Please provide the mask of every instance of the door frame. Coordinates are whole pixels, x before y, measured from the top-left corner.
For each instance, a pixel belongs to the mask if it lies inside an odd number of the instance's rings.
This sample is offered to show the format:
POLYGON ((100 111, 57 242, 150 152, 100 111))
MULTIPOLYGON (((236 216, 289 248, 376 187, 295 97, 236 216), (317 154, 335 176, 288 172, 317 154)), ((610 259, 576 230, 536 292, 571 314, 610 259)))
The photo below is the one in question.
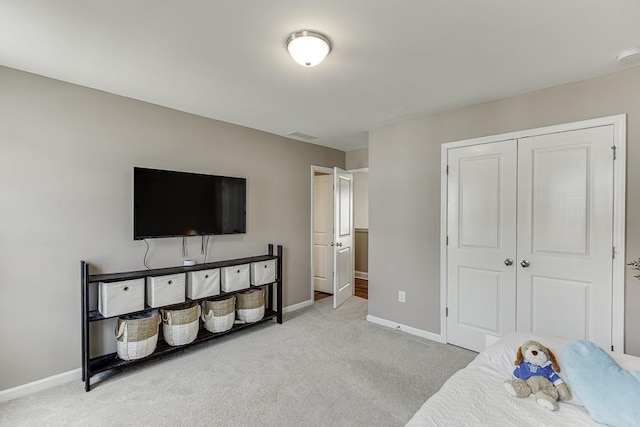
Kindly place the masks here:
POLYGON ((314 195, 314 177, 317 172, 327 174, 333 176, 334 170, 333 168, 320 166, 311 165, 311 188, 310 192, 311 196, 311 214, 310 221, 311 219, 310 236, 310 267, 311 265, 310 274, 310 300, 312 305, 315 304, 314 291, 315 291, 314 280, 314 273, 315 269, 313 249, 314 241, 314 214, 315 210, 314 195))
POLYGON ((616 160, 614 167, 613 233, 612 234, 615 251, 613 259, 612 290, 612 340, 613 350, 618 353, 624 353, 624 308, 625 274, 626 265, 625 258, 626 152, 626 114, 610 116, 538 128, 458 141, 441 144, 441 224, 440 247, 440 276, 441 280, 440 293, 440 335, 447 342, 447 271, 447 196, 448 192, 447 167, 448 150, 456 148, 549 134, 612 125, 614 133, 614 143, 616 160))

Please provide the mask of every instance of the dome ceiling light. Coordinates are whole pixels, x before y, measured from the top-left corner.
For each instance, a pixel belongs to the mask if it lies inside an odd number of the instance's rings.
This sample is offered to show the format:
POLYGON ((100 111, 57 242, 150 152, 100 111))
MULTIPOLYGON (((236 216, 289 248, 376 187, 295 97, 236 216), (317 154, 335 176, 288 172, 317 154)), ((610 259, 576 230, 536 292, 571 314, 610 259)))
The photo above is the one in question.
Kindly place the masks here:
POLYGON ((307 30, 302 30, 291 33, 285 40, 285 44, 292 58, 299 64, 305 67, 312 67, 321 63, 331 50, 332 46, 330 39, 325 35, 318 32, 307 30))
POLYGON ((617 61, 622 64, 630 64, 640 60, 640 47, 635 47, 637 48, 628 49, 619 54, 617 58, 617 61))

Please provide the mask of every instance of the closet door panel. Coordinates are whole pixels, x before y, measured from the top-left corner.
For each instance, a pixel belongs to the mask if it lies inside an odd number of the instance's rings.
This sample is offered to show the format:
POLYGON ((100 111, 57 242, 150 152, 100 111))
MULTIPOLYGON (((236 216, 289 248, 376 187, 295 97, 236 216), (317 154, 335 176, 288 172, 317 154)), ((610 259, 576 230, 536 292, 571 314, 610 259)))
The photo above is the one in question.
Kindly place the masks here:
POLYGON ((611 346, 613 187, 612 125, 521 139, 518 143, 518 224, 517 330, 561 336, 572 339, 589 339, 606 348, 611 346))
POLYGON ((449 242, 447 249, 448 266, 447 271, 448 288, 447 301, 449 312, 447 323, 447 338, 450 343, 478 351, 485 348, 487 336, 496 337, 515 330, 515 265, 504 264, 506 259, 515 259, 516 203, 516 160, 517 148, 514 140, 506 141, 449 150, 448 201, 447 231, 449 242))

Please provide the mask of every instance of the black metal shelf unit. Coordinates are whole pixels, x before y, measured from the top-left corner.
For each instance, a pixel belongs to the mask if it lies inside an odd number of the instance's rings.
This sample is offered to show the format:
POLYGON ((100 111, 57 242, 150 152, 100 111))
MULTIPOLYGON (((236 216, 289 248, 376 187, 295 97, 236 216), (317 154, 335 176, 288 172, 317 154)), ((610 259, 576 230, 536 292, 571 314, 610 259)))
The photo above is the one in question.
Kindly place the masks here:
MULTIPOLYGON (((186 267, 176 267, 94 275, 89 274, 89 262, 81 261, 82 328, 82 379, 85 384, 85 391, 89 391, 91 387, 91 377, 95 374, 116 368, 121 368, 138 364, 175 352, 190 346, 198 344, 269 321, 275 317, 278 324, 282 324, 283 249, 282 245, 277 245, 277 255, 273 251, 273 245, 269 243, 267 255, 220 261, 186 267), (105 317, 96 310, 91 310, 89 300, 90 286, 102 282, 111 282, 187 272, 225 267, 264 261, 276 259, 276 281, 259 287, 265 287, 265 296, 266 304, 264 317, 258 322, 234 325, 232 329, 219 333, 212 333, 201 327, 195 341, 187 345, 174 347, 159 339, 155 351, 150 355, 141 359, 126 361, 118 358, 116 352, 96 357, 90 358, 90 340, 89 323, 118 317, 105 317), (274 284, 275 288, 275 308, 273 302, 274 296, 274 284)), ((192 300, 186 297, 186 302, 200 302, 206 300, 220 299, 243 290, 232 292, 222 292, 218 295, 192 300)), ((151 307, 146 307, 142 312, 151 310, 151 307)), ((171 304, 161 308, 172 308, 171 304)), ((174 305, 179 306, 185 303, 174 305)))

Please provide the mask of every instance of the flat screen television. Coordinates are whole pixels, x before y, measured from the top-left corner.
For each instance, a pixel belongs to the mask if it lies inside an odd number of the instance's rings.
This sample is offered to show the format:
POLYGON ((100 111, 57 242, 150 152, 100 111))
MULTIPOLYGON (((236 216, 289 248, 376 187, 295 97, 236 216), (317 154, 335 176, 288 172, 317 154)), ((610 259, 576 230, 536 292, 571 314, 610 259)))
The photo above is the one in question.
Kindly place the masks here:
POLYGON ((134 167, 133 192, 133 228, 134 240, 150 238, 246 233, 246 179, 230 177, 153 169, 134 167))

